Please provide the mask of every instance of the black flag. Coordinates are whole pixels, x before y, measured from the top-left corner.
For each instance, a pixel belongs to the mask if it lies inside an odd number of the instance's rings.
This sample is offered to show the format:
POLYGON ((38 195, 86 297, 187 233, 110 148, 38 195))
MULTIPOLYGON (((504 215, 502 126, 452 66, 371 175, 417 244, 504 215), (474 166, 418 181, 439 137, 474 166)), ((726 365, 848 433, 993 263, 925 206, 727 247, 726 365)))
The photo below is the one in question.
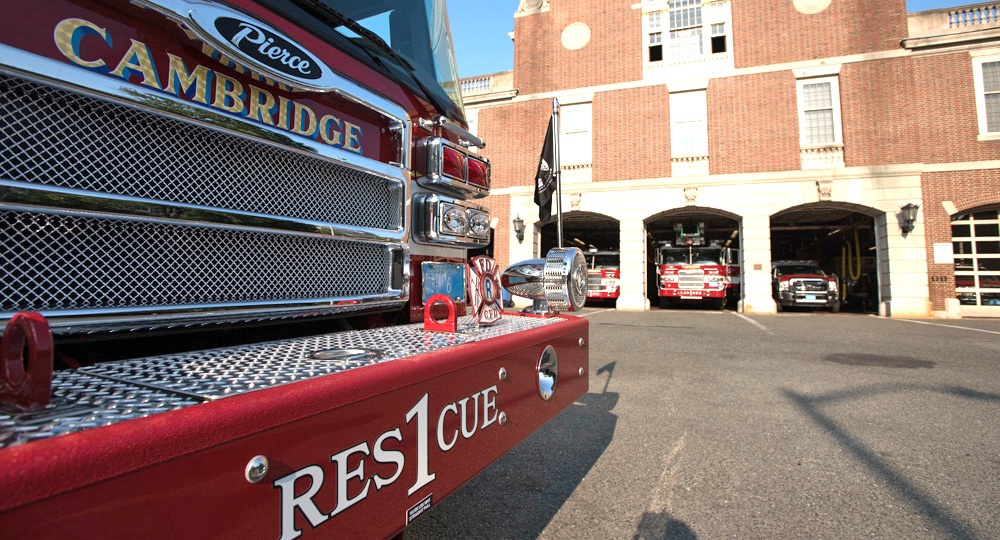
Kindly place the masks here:
POLYGON ((535 182, 534 201, 539 207, 539 218, 543 225, 551 217, 552 197, 556 189, 556 181, 554 168, 553 135, 553 125, 554 117, 550 117, 545 139, 536 174, 535 182))

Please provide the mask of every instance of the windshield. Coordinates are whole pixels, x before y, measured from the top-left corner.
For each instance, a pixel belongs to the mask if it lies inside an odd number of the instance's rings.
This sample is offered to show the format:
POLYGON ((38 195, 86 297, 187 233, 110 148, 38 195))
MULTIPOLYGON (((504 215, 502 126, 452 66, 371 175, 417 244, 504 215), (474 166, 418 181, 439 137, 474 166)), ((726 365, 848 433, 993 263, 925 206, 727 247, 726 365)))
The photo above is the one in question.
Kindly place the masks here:
MULTIPOLYGON (((432 99, 446 99, 458 116, 464 118, 457 73, 447 16, 445 0, 355 0, 351 1, 323 0, 329 6, 381 38, 399 57, 387 56, 386 60, 408 71, 412 67, 412 72, 424 90, 431 94, 432 99)), ((371 48, 365 37, 345 26, 339 26, 336 30, 366 48, 371 48)), ((383 52, 375 48, 375 54, 383 52)))
POLYGON ((719 248, 662 248, 660 251, 660 264, 722 264, 722 250, 719 248))
MULTIPOLYGON (((323 8, 309 11, 327 19, 333 30, 346 38, 398 81, 408 86, 413 85, 453 120, 465 120, 461 98, 456 64, 444 0, 315 0, 323 8)), ((313 0, 295 0, 297 4, 307 7, 313 0)))
POLYGON ((606 254, 585 254, 590 269, 599 269, 614 270, 618 269, 619 263, 619 259, 618 255, 606 254))
POLYGON ((802 274, 825 275, 825 273, 818 267, 810 265, 782 265, 776 267, 778 277, 779 276, 785 275, 802 274))

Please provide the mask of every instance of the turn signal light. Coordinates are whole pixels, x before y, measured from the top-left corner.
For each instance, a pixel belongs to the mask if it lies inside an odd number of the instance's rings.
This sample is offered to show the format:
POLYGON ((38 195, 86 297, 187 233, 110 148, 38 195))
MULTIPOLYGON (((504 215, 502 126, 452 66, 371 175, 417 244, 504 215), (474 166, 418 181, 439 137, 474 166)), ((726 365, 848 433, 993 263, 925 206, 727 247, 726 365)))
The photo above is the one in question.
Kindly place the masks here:
POLYGON ((480 198, 488 195, 490 187, 490 164, 486 158, 474 156, 461 146, 439 137, 429 137, 418 140, 413 162, 414 176, 421 186, 449 195, 461 198, 480 198))
POLYGON ((465 177, 465 159, 464 155, 452 147, 442 146, 441 174, 452 179, 463 181, 465 177))
POLYGON ((467 179, 469 184, 488 190, 490 187, 490 166, 488 161, 481 160, 471 156, 467 160, 467 165, 468 172, 467 179))

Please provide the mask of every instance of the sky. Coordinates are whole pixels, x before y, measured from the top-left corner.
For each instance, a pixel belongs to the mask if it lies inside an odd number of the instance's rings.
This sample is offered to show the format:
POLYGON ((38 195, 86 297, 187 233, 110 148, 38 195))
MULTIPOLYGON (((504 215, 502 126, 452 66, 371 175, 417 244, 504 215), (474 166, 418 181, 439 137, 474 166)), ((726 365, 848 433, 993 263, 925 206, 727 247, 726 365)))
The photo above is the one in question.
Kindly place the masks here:
MULTIPOLYGON (((513 43, 508 35, 515 28, 513 15, 517 10, 520 0, 447 0, 450 27, 453 38, 460 77, 469 77, 510 70, 513 68, 513 43)), ((975 4, 977 0, 907 0, 907 9, 911 12, 963 5, 975 4)))

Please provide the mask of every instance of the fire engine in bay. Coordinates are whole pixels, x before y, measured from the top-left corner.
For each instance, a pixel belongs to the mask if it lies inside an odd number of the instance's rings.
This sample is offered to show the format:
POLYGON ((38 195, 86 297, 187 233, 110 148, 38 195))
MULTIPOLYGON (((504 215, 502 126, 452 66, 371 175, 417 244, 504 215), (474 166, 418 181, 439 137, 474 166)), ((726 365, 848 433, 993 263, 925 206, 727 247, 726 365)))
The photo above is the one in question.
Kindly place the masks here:
POLYGON ((689 227, 686 232, 683 224, 675 224, 675 240, 660 242, 656 250, 656 269, 658 280, 658 293, 661 307, 670 308, 678 301, 690 302, 695 301, 708 303, 713 309, 722 309, 725 305, 727 298, 739 285, 739 275, 738 264, 734 270, 728 262, 732 256, 730 250, 714 242, 705 246, 704 223, 699 223, 694 227, 689 227))
POLYGON ((565 315, 582 307, 586 292, 586 263, 580 250, 559 248, 500 272, 492 258, 467 256, 490 242, 491 217, 480 200, 489 194, 491 163, 478 152, 486 143, 466 130, 444 0, 101 0, 4 2, 0 28, 0 245, 0 536, 7 538, 391 538, 582 395, 589 385, 587 320, 565 315), (502 313, 499 285, 535 301, 529 313, 502 313))
POLYGON ((583 253, 588 265, 587 289, 586 298, 598 301, 612 301, 620 297, 620 285, 621 281, 620 270, 620 252, 615 250, 605 250, 589 249, 583 253))

